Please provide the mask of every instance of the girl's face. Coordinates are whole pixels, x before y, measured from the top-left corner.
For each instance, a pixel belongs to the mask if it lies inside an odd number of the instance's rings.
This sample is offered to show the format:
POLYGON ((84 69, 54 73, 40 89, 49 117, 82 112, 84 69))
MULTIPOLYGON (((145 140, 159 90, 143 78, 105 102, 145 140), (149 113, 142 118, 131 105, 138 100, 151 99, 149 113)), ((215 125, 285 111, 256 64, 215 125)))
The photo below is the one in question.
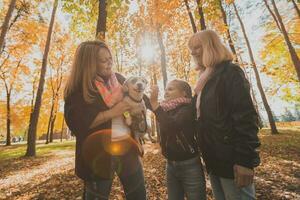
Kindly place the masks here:
POLYGON ((192 46, 191 49, 191 54, 196 65, 196 69, 201 69, 199 68, 203 67, 203 61, 202 63, 203 55, 203 49, 201 44, 196 44, 192 46))
POLYGON ((101 48, 98 53, 97 71, 97 74, 103 77, 109 77, 112 73, 112 57, 109 51, 105 48, 101 48))
POLYGON ((182 97, 185 97, 186 95, 184 91, 180 90, 180 89, 176 83, 175 82, 172 82, 168 83, 166 87, 164 96, 165 100, 170 100, 182 97))

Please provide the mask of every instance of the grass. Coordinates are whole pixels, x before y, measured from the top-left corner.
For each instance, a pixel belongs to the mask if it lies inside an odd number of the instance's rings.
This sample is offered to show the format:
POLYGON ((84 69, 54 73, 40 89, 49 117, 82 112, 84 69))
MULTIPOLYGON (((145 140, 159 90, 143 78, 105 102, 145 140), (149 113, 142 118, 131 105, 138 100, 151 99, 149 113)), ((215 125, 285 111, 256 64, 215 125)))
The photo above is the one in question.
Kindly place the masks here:
MULTIPOLYGON (((280 128, 279 131, 280 133, 277 135, 271 135, 270 129, 262 129, 259 134, 260 139, 262 144, 261 149, 262 151, 271 152, 275 152, 272 150, 276 149, 276 156, 286 159, 289 159, 289 154, 283 153, 287 151, 298 152, 300 156, 300 128, 296 127, 292 128, 280 128)), ((55 140, 54 143, 46 144, 42 143, 37 143, 36 150, 37 157, 42 156, 49 154, 54 151, 65 150, 75 150, 75 141, 66 141, 60 142, 55 140)), ((26 151, 26 144, 15 144, 11 146, 0 146, 0 162, 7 160, 24 156, 26 151)))
MULTIPOLYGON (((48 144, 41 143, 37 144, 36 147, 36 153, 37 157, 42 156, 46 156, 44 155, 50 154, 54 151, 65 150, 74 150, 75 148, 75 143, 74 141, 70 141, 58 142, 54 141, 56 142, 48 144)), ((25 144, 14 144, 16 145, 8 146, 0 146, 0 162, 5 161, 12 159, 21 157, 25 155, 27 145, 25 144)))

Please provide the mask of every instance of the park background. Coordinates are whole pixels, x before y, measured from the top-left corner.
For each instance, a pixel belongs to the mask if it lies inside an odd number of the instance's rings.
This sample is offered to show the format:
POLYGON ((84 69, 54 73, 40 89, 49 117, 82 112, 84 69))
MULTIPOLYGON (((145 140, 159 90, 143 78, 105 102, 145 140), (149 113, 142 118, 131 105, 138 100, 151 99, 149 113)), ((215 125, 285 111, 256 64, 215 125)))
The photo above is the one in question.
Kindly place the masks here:
MULTIPOLYGON (((63 89, 71 67, 73 56, 77 46, 83 41, 96 39, 105 40, 112 49, 114 62, 114 69, 127 77, 134 75, 145 76, 149 81, 149 85, 157 83, 160 87, 162 93, 167 81, 176 78, 185 80, 194 86, 197 76, 187 45, 188 38, 195 32, 207 29, 217 30, 222 40, 235 55, 235 60, 243 69, 251 85, 251 94, 261 120, 262 129, 259 134, 262 144, 261 148, 262 164, 257 170, 257 199, 300 199, 300 59, 300 20, 299 1, 295 0, 133 0, 0 0, 0 7, 0 92, 0 199, 80 199, 82 182, 74 176, 74 140, 64 121, 63 112, 63 89)), ((145 148, 144 166, 149 199, 166 199, 166 186, 164 176, 164 160, 160 154, 158 144, 147 141, 145 148)), ((122 199, 124 195, 117 179, 110 199, 122 199)), ((155 117, 149 113, 149 125, 155 127, 155 117)), ((154 127, 152 135, 157 136, 154 127)), ((208 186, 209 198, 212 192, 208 186)))

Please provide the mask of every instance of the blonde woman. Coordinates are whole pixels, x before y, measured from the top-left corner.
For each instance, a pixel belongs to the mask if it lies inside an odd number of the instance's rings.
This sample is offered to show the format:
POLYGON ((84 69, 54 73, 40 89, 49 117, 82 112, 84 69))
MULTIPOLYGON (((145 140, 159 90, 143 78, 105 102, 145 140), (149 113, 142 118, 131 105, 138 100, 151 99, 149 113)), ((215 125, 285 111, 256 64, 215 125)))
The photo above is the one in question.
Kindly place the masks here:
POLYGON ((119 74, 112 72, 112 55, 110 49, 105 43, 98 41, 88 41, 80 44, 77 49, 74 59, 70 75, 65 90, 65 101, 64 114, 67 125, 76 137, 76 149, 75 172, 84 182, 84 193, 83 198, 88 200, 93 199, 101 200, 108 199, 115 171, 119 177, 128 200, 146 199, 146 194, 142 167, 137 149, 135 143, 131 137, 129 127, 124 123, 122 114, 130 108, 126 102, 122 101, 123 96, 121 84, 124 82, 125 78, 119 74))
POLYGON ((197 112, 198 135, 200 147, 210 179, 215 199, 220 200, 224 200, 255 199, 255 191, 253 182, 254 168, 259 165, 260 161, 256 148, 261 146, 257 136, 258 130, 258 119, 257 114, 252 102, 250 94, 249 84, 242 69, 237 65, 232 63, 233 56, 220 40, 217 34, 211 30, 206 30, 194 34, 189 40, 188 44, 193 58, 196 64, 196 68, 199 72, 198 80, 194 89, 196 95, 195 99, 197 112))

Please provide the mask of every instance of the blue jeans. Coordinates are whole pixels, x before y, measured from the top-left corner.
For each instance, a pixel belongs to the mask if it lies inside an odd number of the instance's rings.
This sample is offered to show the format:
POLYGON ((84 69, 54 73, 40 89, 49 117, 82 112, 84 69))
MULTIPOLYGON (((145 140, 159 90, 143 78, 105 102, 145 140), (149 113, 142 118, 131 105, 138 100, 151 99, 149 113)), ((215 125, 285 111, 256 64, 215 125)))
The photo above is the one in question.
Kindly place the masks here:
POLYGON ((188 200, 206 200, 206 189, 205 178, 201 162, 199 156, 191 159, 183 161, 167 161, 167 178, 168 200, 184 200, 184 196, 186 196, 188 200))
MULTIPOLYGON (((136 154, 136 159, 133 164, 132 159, 126 159, 126 156, 133 156, 128 154, 121 156, 112 156, 112 166, 114 171, 115 171, 119 178, 123 187, 125 194, 127 200, 146 200, 146 192, 144 178, 143 170, 141 162, 138 156, 136 154)), ((102 179, 104 180, 92 181, 86 181, 84 184, 84 200, 108 200, 112 185, 113 179, 102 179)))
POLYGON ((234 179, 229 179, 220 177, 210 174, 209 175, 209 176, 212 188, 214 199, 219 200, 252 200, 256 199, 255 196, 255 191, 254 184, 252 184, 246 187, 240 188, 237 187, 234 182, 234 179))

